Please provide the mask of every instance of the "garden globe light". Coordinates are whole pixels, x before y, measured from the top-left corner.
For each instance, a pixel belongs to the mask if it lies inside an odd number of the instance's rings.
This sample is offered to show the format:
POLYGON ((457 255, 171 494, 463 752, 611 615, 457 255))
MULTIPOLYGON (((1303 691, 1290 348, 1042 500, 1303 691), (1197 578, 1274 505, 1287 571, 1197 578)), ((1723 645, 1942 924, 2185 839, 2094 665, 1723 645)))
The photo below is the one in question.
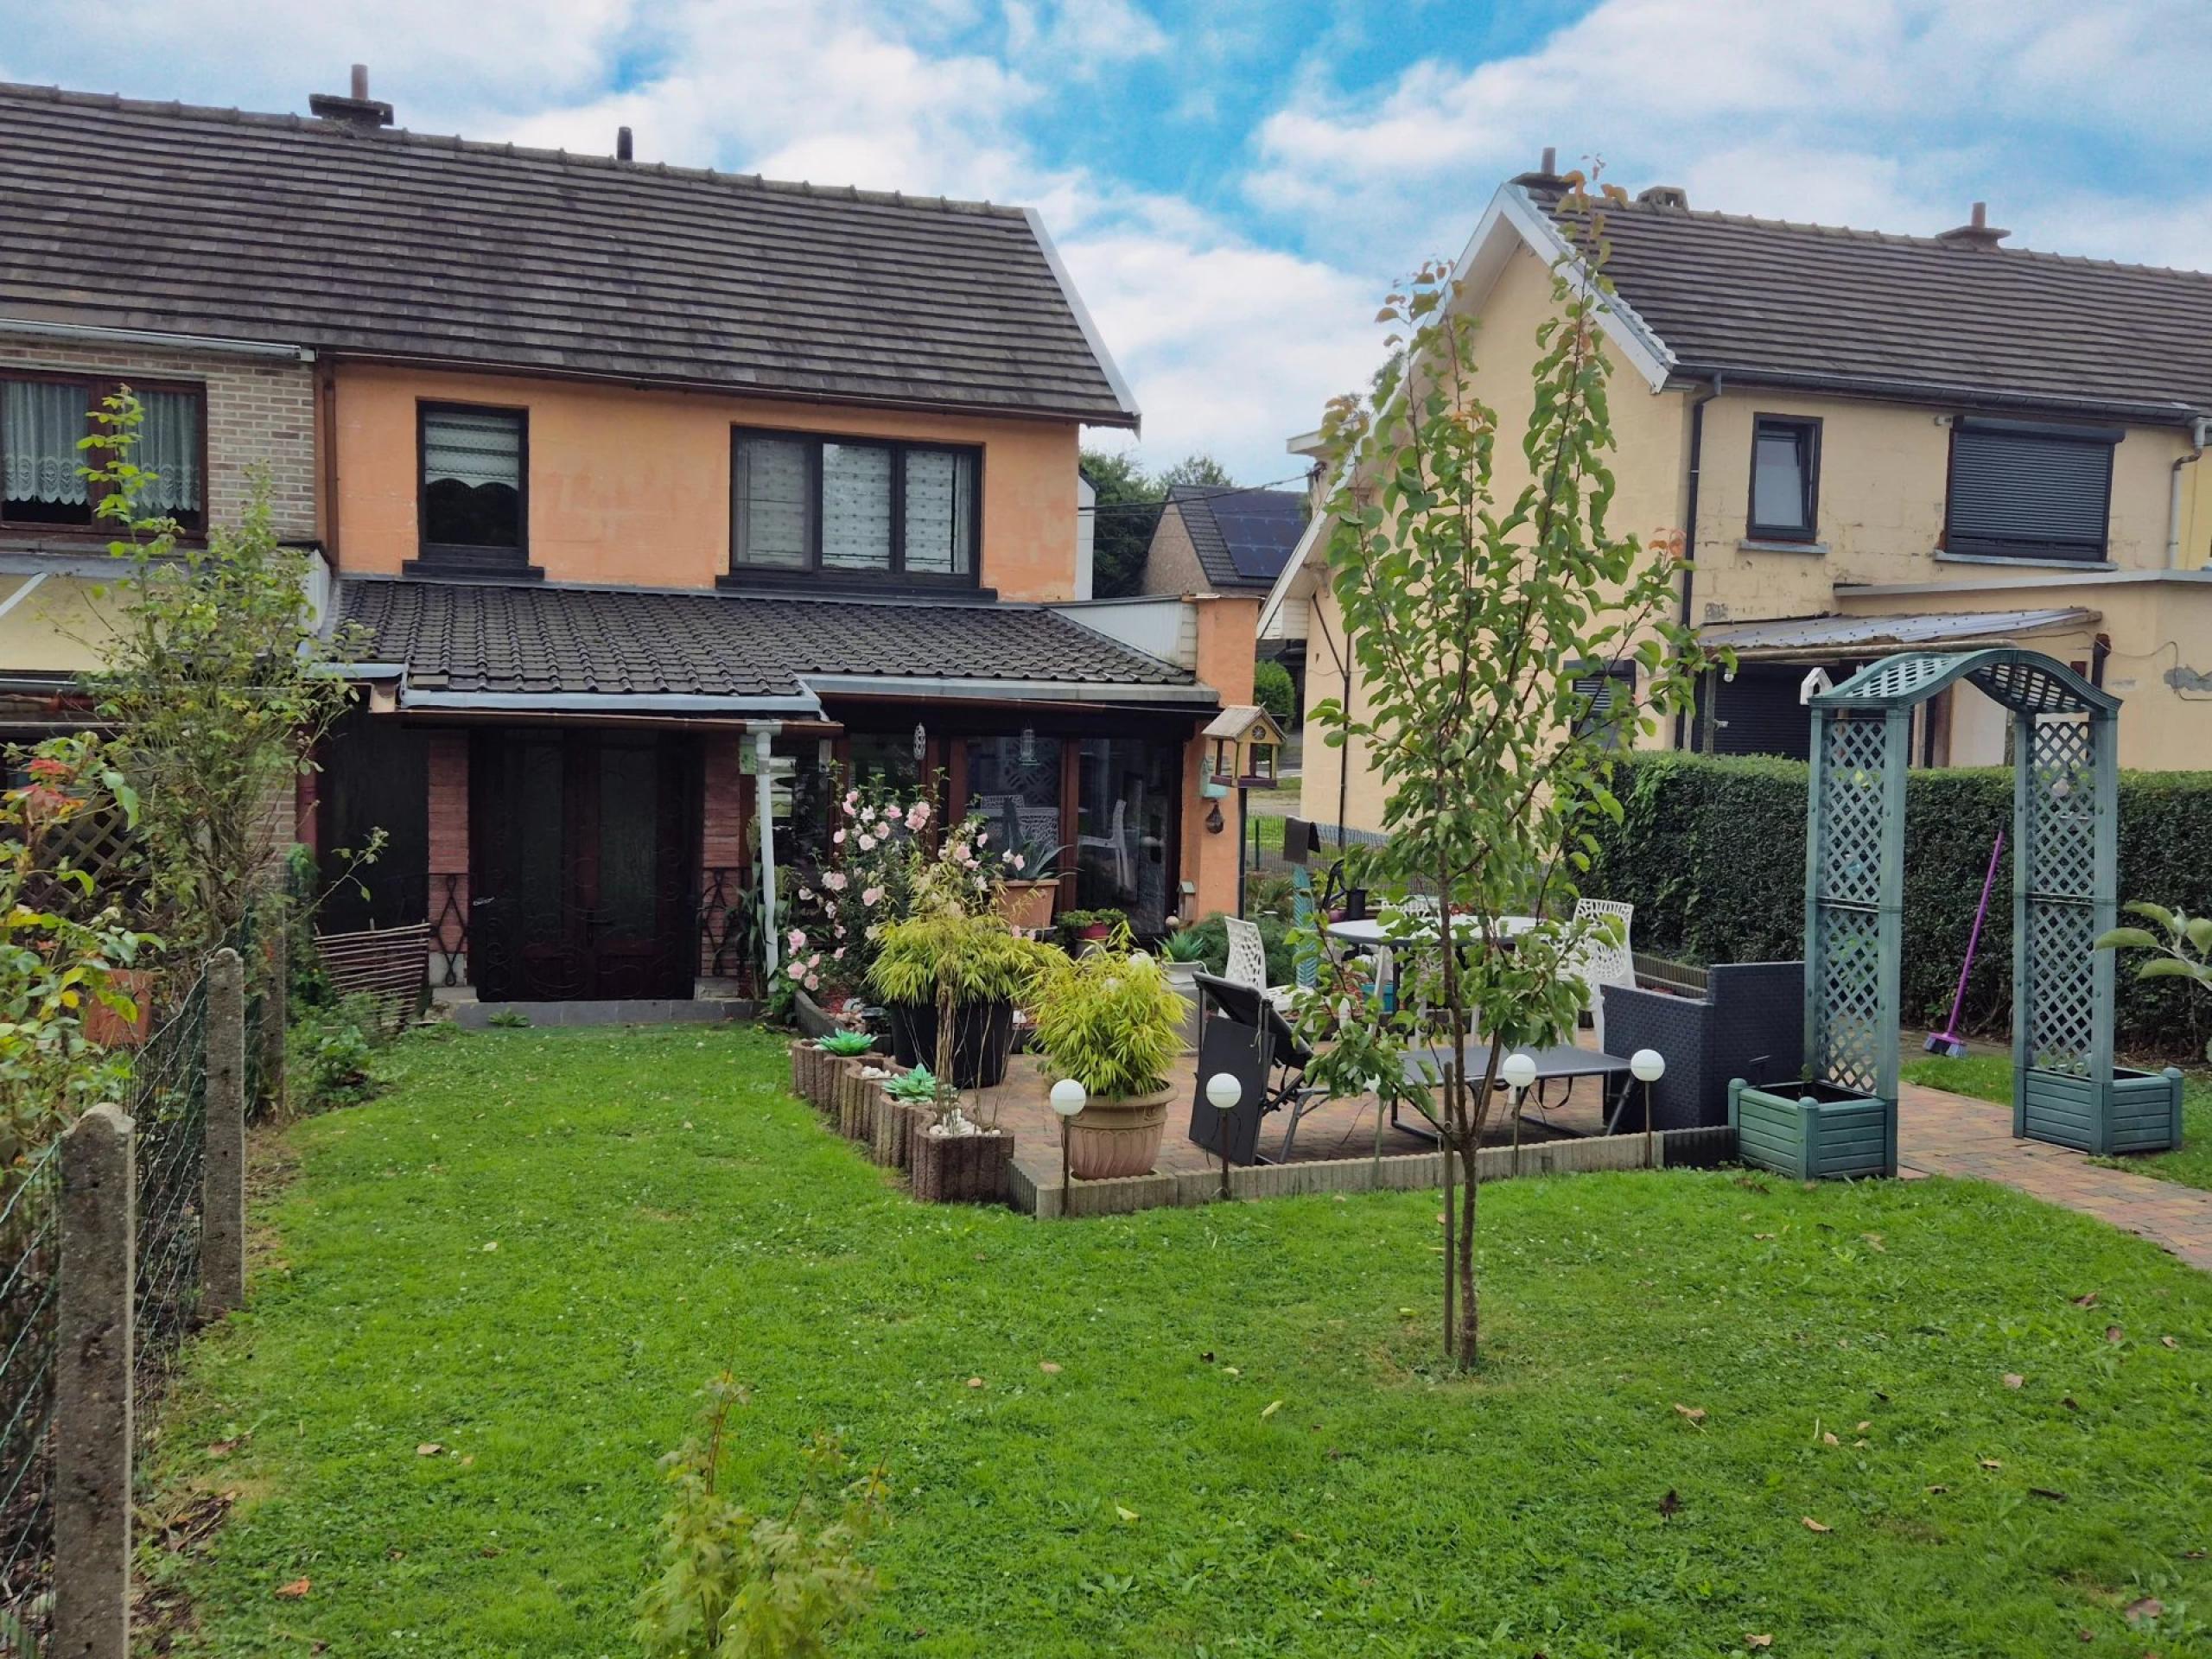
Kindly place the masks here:
POLYGON ((1537 1067, 1535 1058, 1525 1052, 1517 1051, 1505 1058, 1501 1068, 1501 1075, 1503 1081, 1517 1092, 1524 1090, 1532 1085, 1536 1079, 1537 1067))
POLYGON ((1069 1118, 1081 1112, 1087 1103, 1087 1093, 1083 1084, 1074 1078, 1064 1078, 1053 1084, 1049 1097, 1052 1109, 1063 1118, 1069 1118))
POLYGON ((1242 1085, 1236 1077, 1224 1071, 1214 1074, 1206 1084, 1207 1100, 1218 1111, 1225 1113, 1233 1109, 1241 1101, 1243 1091, 1242 1085))
POLYGON ((1662 1055, 1654 1049, 1642 1047, 1633 1054, 1630 1061, 1630 1070, 1636 1079, 1647 1084, 1658 1080, 1665 1071, 1665 1062, 1662 1055))

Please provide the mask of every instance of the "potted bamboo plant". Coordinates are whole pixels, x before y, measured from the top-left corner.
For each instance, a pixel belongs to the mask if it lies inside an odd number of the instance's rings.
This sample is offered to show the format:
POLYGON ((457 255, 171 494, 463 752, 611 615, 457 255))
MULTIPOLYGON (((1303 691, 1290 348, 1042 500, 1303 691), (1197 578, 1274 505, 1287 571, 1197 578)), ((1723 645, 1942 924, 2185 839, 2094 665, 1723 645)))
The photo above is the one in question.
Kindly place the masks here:
POLYGON ((1087 1090, 1088 1103, 1068 1123, 1070 1169, 1077 1179, 1094 1179, 1147 1173, 1156 1160, 1173 1090, 1167 1072, 1182 1047, 1185 1006, 1158 963, 1145 956, 1102 945, 1047 976, 1036 1010, 1036 1045, 1055 1077, 1073 1077, 1087 1090))
POLYGON ((1013 1038, 1014 1005, 1033 993, 1046 948, 1019 937, 996 912, 975 916, 945 911, 914 916, 880 928, 868 983, 890 1008, 894 1057, 900 1066, 930 1065, 956 1090, 995 1087, 1003 1076, 1013 1038), (950 1039, 949 1063, 940 1053, 941 1041, 950 1039))

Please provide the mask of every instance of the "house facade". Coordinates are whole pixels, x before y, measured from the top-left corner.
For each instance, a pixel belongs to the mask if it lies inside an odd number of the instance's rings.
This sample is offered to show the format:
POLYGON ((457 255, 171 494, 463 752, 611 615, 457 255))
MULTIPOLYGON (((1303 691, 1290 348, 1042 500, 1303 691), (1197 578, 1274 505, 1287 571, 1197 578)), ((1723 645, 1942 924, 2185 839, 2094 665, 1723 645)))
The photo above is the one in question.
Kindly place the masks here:
MULTIPOLYGON (((101 153, 115 169, 104 207, 41 198, 39 246, 0 257, 0 329, 76 330, 113 363, 124 336, 191 338, 224 363, 245 346, 290 354, 252 364, 300 395, 280 423, 286 530, 312 537, 328 574, 327 623, 357 640, 363 702, 330 742, 302 816, 333 871, 378 830, 388 842, 376 866, 332 899, 331 925, 435 924, 440 978, 494 999, 683 998, 705 980, 756 979, 776 950, 768 907, 830 860, 833 801, 869 779, 934 790, 941 813, 982 812, 1001 840, 1056 859, 1064 904, 1124 909, 1141 932, 1234 902, 1236 848, 1204 826, 1202 728, 1225 704, 1249 702, 1256 594, 1090 604, 1076 463, 1082 426, 1135 427, 1136 408, 1034 214, 1022 209, 804 186, 634 162, 626 131, 607 157, 410 135, 361 88, 302 116, 257 116, 26 88, 0 89, 0 156, 101 153)), ((207 509, 220 521, 257 455, 226 426, 238 398, 207 380, 207 509)), ((11 556, 56 559, 51 534, 11 556)))
MULTIPOLYGON (((1815 669, 1835 679, 1894 650, 2020 644, 2059 658, 2122 699, 2121 764, 2152 770, 2212 763, 2212 506, 2200 460, 2212 404, 2212 276, 2012 250, 1983 216, 1935 238, 1883 235, 1693 212, 1680 190, 1656 189, 1603 210, 1613 293, 1601 321, 1611 367, 1618 486, 1608 527, 1643 537, 1682 529, 1693 557, 1675 579, 1680 618, 1738 664, 1700 685, 1695 715, 1640 741, 1707 752, 1804 756, 1810 727, 1800 695, 1815 669)), ((1459 299, 1481 321, 1474 389, 1516 433, 1529 417, 1536 327, 1553 312, 1554 271, 1567 257, 1560 180, 1541 169, 1502 187, 1456 265, 1459 299)), ((1269 594, 1261 631, 1306 639, 1311 696, 1358 696, 1315 528, 1269 594)), ((1993 765, 2004 760, 2005 722, 1993 704, 1962 690, 1916 714, 1914 759, 1923 765, 1993 765)), ((1304 810, 1321 822, 1376 828, 1382 802, 1361 753, 1317 747, 1306 757, 1304 810)), ((1524 483, 1517 444, 1500 443, 1497 487, 1506 499, 1524 483)), ((1626 659, 1583 668, 1632 696, 1635 669, 1626 659)))

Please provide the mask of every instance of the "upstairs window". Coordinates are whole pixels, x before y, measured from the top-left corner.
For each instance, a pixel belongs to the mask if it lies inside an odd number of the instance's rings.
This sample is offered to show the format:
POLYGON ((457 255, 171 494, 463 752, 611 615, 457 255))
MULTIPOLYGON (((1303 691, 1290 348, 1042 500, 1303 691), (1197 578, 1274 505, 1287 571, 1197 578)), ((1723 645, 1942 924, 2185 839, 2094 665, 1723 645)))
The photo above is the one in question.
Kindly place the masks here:
POLYGON ((973 586, 976 581, 979 451, 883 441, 740 431, 734 437, 732 479, 732 573, 772 582, 813 577, 901 580, 919 584, 973 586))
POLYGON ((1750 512, 1747 531, 1748 539, 1811 543, 1817 539, 1817 494, 1821 427, 1819 420, 1760 415, 1754 421, 1750 512))
POLYGON ((2049 426, 2008 421, 1961 417, 1953 426, 1945 549, 1949 554, 2097 562, 2107 557, 2108 512, 2113 447, 2123 435, 2114 429, 2049 426))
POLYGON ((419 412, 422 475, 420 526, 423 560, 425 563, 490 569, 522 567, 527 558, 527 416, 523 410, 458 405, 423 404, 419 412))
POLYGON ((1587 665, 1575 671, 1571 686, 1577 699, 1586 699, 1575 722, 1575 736, 1594 735, 1599 747, 1611 752, 1632 747, 1637 714, 1636 698, 1636 670, 1633 664, 1625 663, 1601 666, 1587 665))
POLYGON ((205 442, 204 390, 199 386, 45 376, 0 378, 0 524, 19 528, 93 528, 99 491, 79 470, 105 459, 77 447, 82 438, 106 431, 92 419, 104 400, 126 385, 140 402, 142 417, 130 459, 149 476, 136 503, 138 515, 173 518, 187 533, 198 533, 205 526, 205 442))

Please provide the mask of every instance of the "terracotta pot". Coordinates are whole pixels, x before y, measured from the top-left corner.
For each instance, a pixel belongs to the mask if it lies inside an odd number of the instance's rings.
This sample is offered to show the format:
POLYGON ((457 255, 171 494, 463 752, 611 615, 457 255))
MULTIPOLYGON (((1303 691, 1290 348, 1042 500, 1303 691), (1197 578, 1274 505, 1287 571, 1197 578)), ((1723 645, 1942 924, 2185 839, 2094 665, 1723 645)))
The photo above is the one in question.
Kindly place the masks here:
POLYGON ((1020 931, 1037 931, 1050 928, 1061 885, 1057 880, 1007 881, 1002 887, 999 902, 1000 915, 1009 925, 1020 931))
POLYGON ((1094 1097, 1069 1122, 1069 1158, 1071 1174, 1080 1179, 1101 1179, 1145 1174, 1152 1172, 1160 1146, 1169 1104, 1176 1091, 1170 1085, 1143 1095, 1111 1099, 1094 1097))
POLYGON ((918 1128, 909 1145, 914 1198, 923 1202, 996 1202, 1004 1197, 1015 1138, 1004 1131, 963 1136, 935 1136, 918 1128))

